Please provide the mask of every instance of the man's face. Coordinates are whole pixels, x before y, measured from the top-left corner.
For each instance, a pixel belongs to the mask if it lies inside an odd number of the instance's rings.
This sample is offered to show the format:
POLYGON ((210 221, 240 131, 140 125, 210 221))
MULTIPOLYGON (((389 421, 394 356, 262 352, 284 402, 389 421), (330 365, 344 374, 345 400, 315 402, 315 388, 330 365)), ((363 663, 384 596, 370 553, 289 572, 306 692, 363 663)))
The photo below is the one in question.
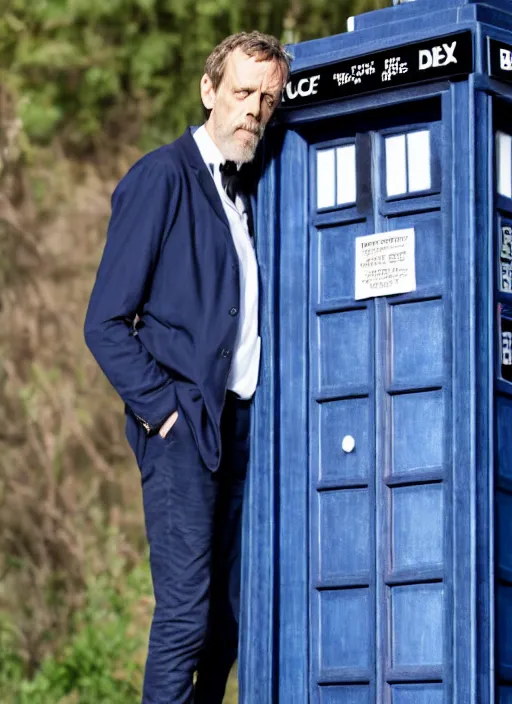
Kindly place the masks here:
POLYGON ((282 65, 276 60, 266 61, 257 61, 258 57, 248 56, 237 48, 227 59, 224 75, 218 89, 214 90, 211 80, 205 73, 201 81, 201 95, 206 108, 212 109, 206 127, 210 135, 226 159, 241 163, 249 162, 253 159, 257 146, 263 135, 265 128, 280 100, 285 81, 285 76, 282 65))

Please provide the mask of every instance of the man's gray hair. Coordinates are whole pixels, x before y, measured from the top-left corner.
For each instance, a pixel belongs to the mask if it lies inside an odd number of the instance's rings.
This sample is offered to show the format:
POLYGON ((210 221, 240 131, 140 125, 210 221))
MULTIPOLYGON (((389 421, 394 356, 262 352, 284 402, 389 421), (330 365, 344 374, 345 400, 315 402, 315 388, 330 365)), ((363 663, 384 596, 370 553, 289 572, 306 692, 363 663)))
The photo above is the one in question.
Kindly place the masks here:
POLYGON ((242 32, 229 36, 218 45, 207 58, 205 66, 205 72, 211 80, 215 91, 220 84, 224 75, 227 58, 234 50, 239 49, 248 56, 256 56, 257 60, 268 61, 276 60, 281 64, 283 75, 287 82, 289 76, 292 56, 276 37, 256 31, 250 33, 242 32))

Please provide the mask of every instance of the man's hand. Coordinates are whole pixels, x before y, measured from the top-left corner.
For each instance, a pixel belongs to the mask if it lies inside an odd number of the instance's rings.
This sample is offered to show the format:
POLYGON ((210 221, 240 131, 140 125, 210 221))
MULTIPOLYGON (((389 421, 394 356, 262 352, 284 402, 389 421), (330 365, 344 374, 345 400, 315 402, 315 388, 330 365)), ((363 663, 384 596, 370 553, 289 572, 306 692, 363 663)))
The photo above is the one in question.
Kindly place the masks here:
POLYGON ((165 438, 174 425, 178 418, 178 411, 174 411, 169 417, 162 425, 159 430, 159 435, 163 438, 165 438))

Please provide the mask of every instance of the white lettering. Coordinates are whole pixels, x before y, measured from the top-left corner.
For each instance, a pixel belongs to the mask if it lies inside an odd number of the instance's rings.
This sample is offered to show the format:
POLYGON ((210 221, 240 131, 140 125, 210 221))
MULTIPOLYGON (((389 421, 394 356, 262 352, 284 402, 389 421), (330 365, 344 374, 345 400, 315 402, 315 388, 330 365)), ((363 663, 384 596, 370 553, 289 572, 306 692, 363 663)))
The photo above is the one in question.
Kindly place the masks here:
POLYGON ((310 93, 310 90, 306 90, 303 86, 308 84, 310 80, 306 79, 301 79, 298 84, 297 89, 298 93, 303 97, 307 97, 310 93))
POLYGON ((507 71, 512 71, 512 51, 505 49, 500 49, 500 69, 507 71))
POLYGON ((294 93, 293 91, 291 82, 290 82, 286 85, 286 89, 285 94, 287 95, 288 99, 292 100, 296 98, 298 94, 298 90, 297 89, 294 93))
POLYGON ((433 59, 430 50, 420 50, 419 55, 419 70, 424 70, 432 67, 433 59))
POLYGON ((316 95, 318 91, 318 86, 320 79, 320 75, 317 75, 311 78, 311 93, 312 95, 316 95))
POLYGON ((297 96, 306 97, 317 94, 320 75, 317 75, 310 78, 303 78, 299 80, 296 90, 294 92, 291 81, 286 86, 283 99, 294 100, 297 96))
POLYGON ((451 45, 443 44, 443 47, 446 53, 447 57, 444 65, 449 65, 447 64, 453 63, 457 64, 458 62, 454 54, 457 46, 457 41, 454 41, 451 45))
POLYGON ((512 366, 512 333, 507 331, 502 333, 502 365, 507 366, 512 366))
POLYGON ((433 59, 433 63, 434 67, 438 67, 444 65, 446 57, 442 50, 442 46, 435 46, 432 51, 433 59))
POLYGON ((399 74, 408 73, 408 66, 407 62, 402 62, 400 57, 393 57, 385 60, 384 69, 381 75, 381 82, 388 82, 392 81, 393 77, 399 74))
POLYGON ((434 67, 432 68, 444 67, 451 63, 458 63, 457 59, 454 54, 458 43, 455 40, 451 45, 445 44, 435 46, 430 50, 419 50, 419 70, 424 70, 434 67))

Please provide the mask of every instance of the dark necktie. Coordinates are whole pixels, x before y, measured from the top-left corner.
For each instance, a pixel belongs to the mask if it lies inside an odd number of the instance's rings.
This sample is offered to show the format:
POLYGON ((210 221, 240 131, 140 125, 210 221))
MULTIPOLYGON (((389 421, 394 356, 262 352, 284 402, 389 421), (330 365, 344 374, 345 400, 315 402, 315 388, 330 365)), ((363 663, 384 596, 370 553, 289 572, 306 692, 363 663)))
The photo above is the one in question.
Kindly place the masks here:
POLYGON ((235 203, 237 195, 241 193, 241 181, 236 163, 232 161, 227 161, 219 166, 221 177, 221 184, 229 198, 235 203))
MULTIPOLYGON (((235 203, 237 195, 240 197, 247 217, 247 226, 251 237, 254 237, 254 228, 251 203, 250 198, 245 191, 242 177, 240 171, 237 167, 235 162, 231 161, 226 161, 218 167, 221 175, 221 184, 229 198, 235 203)), ((212 171, 213 173, 213 164, 212 171)))

